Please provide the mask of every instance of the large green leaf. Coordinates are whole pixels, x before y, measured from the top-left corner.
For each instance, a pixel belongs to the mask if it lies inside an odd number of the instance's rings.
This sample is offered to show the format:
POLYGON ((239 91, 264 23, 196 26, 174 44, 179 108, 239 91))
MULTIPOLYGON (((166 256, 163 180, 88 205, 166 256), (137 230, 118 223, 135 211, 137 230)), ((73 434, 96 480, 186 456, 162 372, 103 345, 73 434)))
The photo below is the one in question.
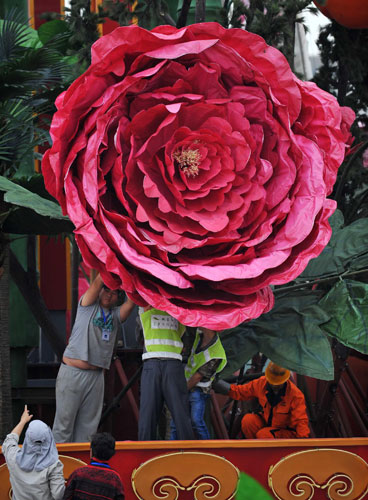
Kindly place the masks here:
POLYGON ((55 219, 37 214, 37 213, 30 209, 20 207, 12 210, 10 212, 2 224, 1 228, 4 233, 17 234, 55 235, 63 233, 70 233, 73 231, 74 227, 70 220, 66 219, 55 219))
MULTIPOLYGON (((348 270, 356 270, 368 267, 368 218, 362 218, 343 228, 339 227, 339 224, 335 224, 331 240, 319 257, 311 260, 304 272, 298 278, 305 280, 319 278, 330 275, 340 274, 348 270)), ((337 214, 333 220, 333 223, 340 222, 335 219, 340 216, 337 214)))
POLYGON ((56 203, 42 198, 38 195, 17 184, 2 176, 0 176, 0 190, 4 192, 4 201, 10 204, 27 208, 30 208, 39 214, 43 216, 51 217, 57 219, 68 219, 67 217, 62 215, 60 206, 56 203))
POLYGON ((56 19, 51 21, 44 23, 40 26, 38 30, 38 34, 39 38, 44 45, 49 42, 57 36, 63 33, 70 33, 70 29, 68 23, 65 21, 56 19))
POLYGON ((43 175, 39 173, 33 172, 33 175, 23 176, 16 176, 16 184, 19 185, 32 192, 39 195, 41 198, 48 199, 56 203, 56 201, 45 188, 44 179, 43 175))
POLYGON ((339 280, 334 286, 321 300, 319 304, 330 317, 329 321, 321 325, 321 328, 330 335, 336 338, 343 344, 365 354, 368 354, 368 284, 351 280, 339 280))
POLYGON ((244 323, 236 328, 224 331, 220 336, 228 358, 228 363, 221 375, 222 378, 228 376, 238 369, 256 353, 261 352, 278 364, 286 367, 298 373, 325 380, 332 380, 334 375, 333 360, 329 340, 320 325, 327 322, 330 318, 318 304, 322 291, 295 291, 293 296, 287 295, 276 298, 274 308, 268 313, 255 320, 244 323))
POLYGON ((74 227, 68 217, 62 215, 60 207, 56 202, 46 199, 11 181, 0 175, 0 191, 4 192, 3 200, 9 204, 11 208, 3 219, 2 230, 4 232, 20 234, 57 234, 61 232, 72 232, 74 227))

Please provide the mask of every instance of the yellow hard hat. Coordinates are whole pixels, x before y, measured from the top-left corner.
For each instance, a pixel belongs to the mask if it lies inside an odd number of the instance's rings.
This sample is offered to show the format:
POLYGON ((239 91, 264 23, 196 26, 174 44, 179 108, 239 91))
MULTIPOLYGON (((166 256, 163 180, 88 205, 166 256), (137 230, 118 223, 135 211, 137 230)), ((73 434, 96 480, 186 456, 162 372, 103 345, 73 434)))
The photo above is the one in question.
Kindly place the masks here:
POLYGON ((270 362, 266 368, 265 375, 266 378, 268 382, 272 385, 280 385, 287 381, 289 379, 290 375, 290 371, 287 369, 275 364, 276 363, 270 362))

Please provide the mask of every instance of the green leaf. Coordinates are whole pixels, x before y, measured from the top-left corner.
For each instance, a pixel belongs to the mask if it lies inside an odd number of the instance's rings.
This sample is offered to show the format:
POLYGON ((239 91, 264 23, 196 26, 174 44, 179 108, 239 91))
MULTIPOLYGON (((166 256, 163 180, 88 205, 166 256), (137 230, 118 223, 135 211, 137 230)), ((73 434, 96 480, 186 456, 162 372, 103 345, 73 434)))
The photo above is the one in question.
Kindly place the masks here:
POLYGON ((303 279, 304 281, 307 279, 321 278, 329 275, 340 274, 348 270, 356 270, 368 267, 368 248, 367 244, 368 238, 368 218, 362 218, 343 228, 335 230, 329 243, 317 259, 311 260, 304 272, 299 276, 298 280, 303 279))
POLYGON ((39 173, 34 173, 29 176, 17 176, 16 180, 16 184, 17 184, 32 192, 37 194, 43 198, 48 199, 56 203, 56 201, 45 188, 43 175, 39 173))
POLYGON ((35 46, 39 41, 37 32, 31 28, 29 26, 27 22, 24 18, 24 13, 16 8, 12 8, 5 14, 4 19, 0 19, 0 61, 6 61, 10 60, 18 55, 20 48, 24 47, 35 46))
POLYGON ((76 55, 72 55, 70 56, 66 56, 61 59, 65 64, 72 65, 77 64, 78 60, 78 56, 76 55))
POLYGON ((322 329, 345 345, 365 354, 368 354, 368 284, 351 280, 339 280, 329 292, 320 300, 319 305, 331 316, 329 321, 321 325, 322 329))
POLYGON ((70 220, 56 219, 39 215, 31 209, 19 207, 20 208, 13 208, 4 221, 1 228, 4 233, 18 234, 55 235, 66 233, 70 233, 73 231, 74 227, 70 220))
POLYGON ((45 23, 40 26, 38 30, 38 34, 39 38, 43 44, 47 43, 53 38, 57 35, 66 32, 70 32, 69 27, 67 22, 60 20, 56 19, 45 23))
POLYGON ((221 340, 227 355, 228 363, 221 374, 221 378, 225 378, 241 367, 256 353, 261 352, 274 362, 298 373, 325 380, 333 380, 334 372, 332 355, 329 340, 320 325, 327 322, 331 317, 318 305, 322 292, 301 290, 294 292, 293 296, 287 295, 276 297, 274 308, 268 313, 255 320, 244 323, 233 329, 225 330, 221 335, 221 340))
POLYGON ((272 500, 272 497, 270 495, 260 483, 250 476, 244 473, 245 472, 240 472, 240 475, 235 496, 235 500, 272 500))
POLYGON ((14 206, 19 207, 29 208, 38 214, 44 216, 49 217, 54 219, 67 220, 69 221, 68 217, 62 215, 60 206, 55 202, 42 198, 38 195, 11 181, 0 175, 0 191, 4 191, 4 201, 14 206))

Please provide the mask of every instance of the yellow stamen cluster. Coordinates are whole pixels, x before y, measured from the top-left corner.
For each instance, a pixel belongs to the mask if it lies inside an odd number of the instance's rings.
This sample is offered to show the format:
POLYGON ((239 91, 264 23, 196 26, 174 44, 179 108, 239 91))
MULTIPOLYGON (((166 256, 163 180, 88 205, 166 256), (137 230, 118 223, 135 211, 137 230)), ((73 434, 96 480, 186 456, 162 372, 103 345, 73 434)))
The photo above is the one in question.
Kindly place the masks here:
POLYGON ((199 168, 201 160, 201 155, 198 149, 186 149, 174 152, 173 155, 174 160, 177 162, 180 168, 184 173, 188 177, 193 176, 191 177, 196 177, 199 173, 199 168))

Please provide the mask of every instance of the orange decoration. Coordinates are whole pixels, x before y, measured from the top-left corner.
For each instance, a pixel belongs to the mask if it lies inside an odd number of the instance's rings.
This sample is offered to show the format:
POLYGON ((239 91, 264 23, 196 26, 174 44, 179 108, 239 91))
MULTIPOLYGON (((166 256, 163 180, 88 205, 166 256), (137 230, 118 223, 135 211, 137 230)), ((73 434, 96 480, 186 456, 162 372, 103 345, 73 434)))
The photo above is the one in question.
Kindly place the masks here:
POLYGON ((275 465, 270 467, 268 477, 268 483, 276 498, 280 500, 310 500, 316 497, 321 498, 317 492, 321 491, 325 493, 324 498, 331 500, 362 500, 367 498, 368 488, 368 464, 359 456, 345 450, 322 448, 302 451, 285 456, 275 465))
POLYGON ((131 480, 134 492, 139 500, 177 500, 182 497, 181 492, 190 492, 190 497, 196 500, 230 500, 234 498, 238 481, 239 471, 232 463, 220 456, 208 453, 188 451, 182 451, 163 455, 157 456, 145 462, 133 471, 131 480))
POLYGON ((335 20, 338 23, 348 28, 357 29, 364 29, 368 28, 368 0, 321 0, 318 2, 313 0, 315 4, 322 13, 328 17, 335 20))

